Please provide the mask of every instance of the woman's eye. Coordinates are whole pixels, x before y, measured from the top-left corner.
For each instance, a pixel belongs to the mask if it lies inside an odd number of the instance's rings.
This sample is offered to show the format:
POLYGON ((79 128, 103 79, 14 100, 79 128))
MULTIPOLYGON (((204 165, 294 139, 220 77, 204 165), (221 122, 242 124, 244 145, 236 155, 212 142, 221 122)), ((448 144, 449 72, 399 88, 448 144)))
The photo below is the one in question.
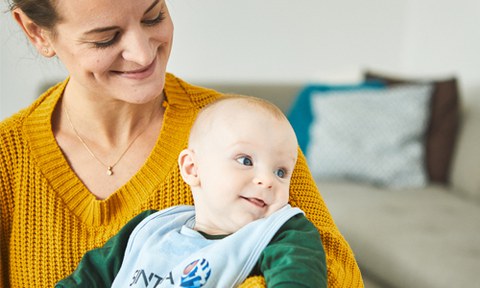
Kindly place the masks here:
POLYGON ((237 158, 236 161, 243 165, 248 166, 253 166, 253 161, 247 156, 244 156, 237 158))
POLYGON ((165 19, 165 13, 162 11, 160 11, 158 15, 155 18, 151 19, 142 20, 142 23, 148 26, 152 26, 157 24, 161 22, 161 21, 165 19))
POLYGON ((96 47, 94 48, 104 48, 108 47, 112 45, 117 41, 119 34, 119 32, 117 32, 113 37, 104 41, 99 41, 91 43, 96 47))
POLYGON ((286 175, 287 174, 285 170, 283 169, 279 169, 275 171, 275 175, 280 178, 284 178, 286 175))

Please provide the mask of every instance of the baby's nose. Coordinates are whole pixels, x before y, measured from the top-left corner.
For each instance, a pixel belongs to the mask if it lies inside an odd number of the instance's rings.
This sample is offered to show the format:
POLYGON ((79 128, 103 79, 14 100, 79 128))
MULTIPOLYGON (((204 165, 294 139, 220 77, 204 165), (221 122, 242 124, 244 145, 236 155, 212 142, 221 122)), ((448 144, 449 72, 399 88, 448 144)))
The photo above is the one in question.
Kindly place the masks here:
POLYGON ((261 175, 257 175, 254 179, 254 182, 255 184, 268 189, 272 188, 273 184, 273 174, 271 173, 262 173, 261 175))

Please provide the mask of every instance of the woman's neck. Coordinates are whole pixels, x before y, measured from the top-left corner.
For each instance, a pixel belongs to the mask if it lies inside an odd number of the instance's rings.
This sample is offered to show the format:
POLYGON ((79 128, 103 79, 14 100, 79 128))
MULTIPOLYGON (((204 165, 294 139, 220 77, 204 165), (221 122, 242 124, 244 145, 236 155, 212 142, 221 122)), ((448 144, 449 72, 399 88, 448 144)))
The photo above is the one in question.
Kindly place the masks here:
POLYGON ((164 108, 162 104, 165 98, 163 92, 157 97, 148 103, 137 104, 106 97, 90 97, 83 95, 76 95, 70 90, 66 89, 58 108, 61 122, 74 126, 78 133, 89 139, 106 146, 115 147, 123 147, 150 126, 158 121, 162 121, 164 108))

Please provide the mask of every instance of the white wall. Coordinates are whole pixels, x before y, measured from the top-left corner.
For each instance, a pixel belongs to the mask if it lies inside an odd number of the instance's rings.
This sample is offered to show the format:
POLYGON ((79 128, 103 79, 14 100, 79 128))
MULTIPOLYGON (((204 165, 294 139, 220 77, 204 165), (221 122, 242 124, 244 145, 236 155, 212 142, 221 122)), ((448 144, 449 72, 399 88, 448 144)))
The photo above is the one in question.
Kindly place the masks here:
POLYGON ((406 45, 402 60, 404 71, 409 74, 430 75, 458 75, 461 86, 461 91, 466 100, 470 100, 474 97, 480 97, 480 31, 479 26, 480 22, 480 0, 446 0, 442 1, 434 0, 425 0, 419 1, 411 0, 408 11, 405 41, 406 45))
MULTIPOLYGON (((66 75, 61 64, 55 59, 46 59, 39 55, 23 34, 14 22, 9 12, 0 15, 0 116, 0 120, 27 106, 38 96, 38 92, 42 84, 53 79, 61 79, 66 75)), ((5 0, 0 0, 0 11, 7 11, 7 6, 5 0)))
MULTIPOLYGON (((480 89, 480 52, 480 31, 476 23, 480 17, 479 0, 365 0, 361 1, 349 0, 328 1, 324 0, 167 0, 175 25, 175 40, 169 67, 170 71, 189 81, 198 82, 222 81, 227 82, 245 81, 256 82, 292 82, 325 81, 334 78, 353 78, 363 67, 403 75, 445 76, 455 74, 460 78, 463 92, 472 98, 480 89)), ((39 87, 43 81, 63 78, 66 74, 59 62, 42 58, 28 45, 8 13, 0 16, 0 82, 0 120, 27 105, 37 96, 39 87)), ((5 11, 5 2, 1 1, 0 7, 5 11)))
POLYGON ((186 0, 180 1, 170 0, 170 9, 176 25, 175 47, 170 64, 171 71, 193 80, 216 79, 230 81, 237 79, 248 81, 304 81, 320 74, 349 70, 353 67, 372 65, 390 67, 399 65, 403 32, 406 1, 366 0, 362 1, 346 0, 333 1, 319 0, 268 0, 239 0, 186 0))

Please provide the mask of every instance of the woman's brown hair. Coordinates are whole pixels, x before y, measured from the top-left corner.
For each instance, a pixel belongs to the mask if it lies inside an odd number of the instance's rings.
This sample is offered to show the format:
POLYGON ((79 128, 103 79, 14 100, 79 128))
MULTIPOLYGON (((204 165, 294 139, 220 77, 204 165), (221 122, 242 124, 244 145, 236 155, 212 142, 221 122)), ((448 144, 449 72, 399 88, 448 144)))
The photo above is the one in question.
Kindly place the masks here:
POLYGON ((55 0, 9 0, 9 6, 11 10, 18 8, 22 10, 33 22, 42 27, 49 30, 53 31, 55 26, 59 22, 60 18, 55 8, 55 0))

